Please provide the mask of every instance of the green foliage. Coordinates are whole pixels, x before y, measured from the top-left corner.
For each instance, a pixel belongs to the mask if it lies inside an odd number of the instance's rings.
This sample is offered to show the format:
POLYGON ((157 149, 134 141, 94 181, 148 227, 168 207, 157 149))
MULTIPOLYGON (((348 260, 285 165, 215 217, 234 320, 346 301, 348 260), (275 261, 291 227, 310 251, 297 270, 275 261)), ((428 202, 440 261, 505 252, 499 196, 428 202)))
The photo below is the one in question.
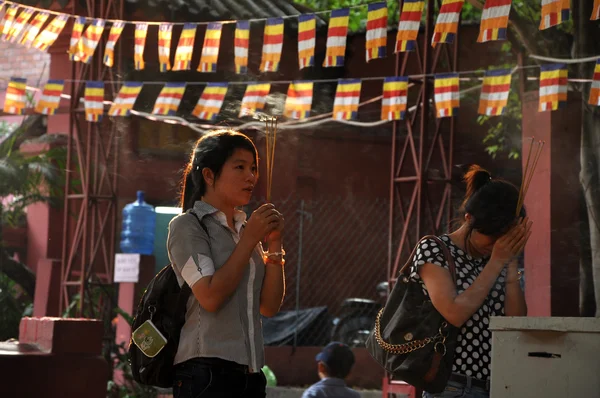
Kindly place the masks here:
POLYGON ((28 295, 23 293, 17 284, 0 272, 0 341, 4 341, 9 339, 18 338, 20 321, 23 316, 31 316, 33 309, 33 304, 31 299, 28 295))

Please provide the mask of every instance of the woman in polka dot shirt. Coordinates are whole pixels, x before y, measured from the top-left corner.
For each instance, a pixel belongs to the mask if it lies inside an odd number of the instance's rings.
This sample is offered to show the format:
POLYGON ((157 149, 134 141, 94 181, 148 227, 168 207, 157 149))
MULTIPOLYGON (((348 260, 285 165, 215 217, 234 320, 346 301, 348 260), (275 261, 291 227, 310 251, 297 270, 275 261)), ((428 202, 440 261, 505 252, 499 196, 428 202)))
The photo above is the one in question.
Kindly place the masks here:
POLYGON ((491 178, 490 174, 478 166, 472 166, 464 177, 468 188, 461 210, 465 217, 462 226, 450 234, 441 236, 455 262, 457 281, 454 285, 441 249, 434 240, 424 240, 417 249, 411 271, 411 278, 421 284, 424 292, 431 300, 434 306, 447 321, 460 329, 451 378, 444 392, 437 394, 424 393, 423 397, 430 398, 442 397, 489 398, 489 388, 491 353, 491 333, 489 329, 490 316, 526 316, 527 310, 523 292, 520 288, 517 257, 522 251, 530 235, 532 223, 522 210, 519 218, 515 217, 519 193, 515 186, 503 180, 491 178))

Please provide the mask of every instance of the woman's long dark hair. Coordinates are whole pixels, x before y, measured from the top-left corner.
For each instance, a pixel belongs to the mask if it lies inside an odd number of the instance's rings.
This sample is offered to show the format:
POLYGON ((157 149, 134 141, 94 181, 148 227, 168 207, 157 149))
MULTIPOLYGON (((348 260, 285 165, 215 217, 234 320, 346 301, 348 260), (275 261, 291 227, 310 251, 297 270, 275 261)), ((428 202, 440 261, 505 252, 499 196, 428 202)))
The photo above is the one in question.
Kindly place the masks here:
MULTIPOLYGON (((498 237, 507 232, 517 219, 515 214, 519 195, 519 191, 516 186, 506 180, 493 178, 489 172, 477 165, 472 165, 464 176, 464 180, 466 184, 466 194, 461 209, 463 216, 467 213, 472 217, 467 238, 473 230, 488 236, 498 237)), ((523 207, 519 216, 523 218, 526 214, 523 207)))
POLYGON ((203 168, 209 168, 215 174, 215 180, 219 177, 224 164, 232 155, 236 149, 245 149, 251 152, 255 159, 256 164, 258 165, 258 153, 256 148, 252 141, 244 134, 230 130, 217 130, 205 135, 196 142, 189 161, 184 170, 181 186, 180 203, 183 212, 193 207, 194 203, 202 198, 206 191, 206 184, 202 172, 203 168))

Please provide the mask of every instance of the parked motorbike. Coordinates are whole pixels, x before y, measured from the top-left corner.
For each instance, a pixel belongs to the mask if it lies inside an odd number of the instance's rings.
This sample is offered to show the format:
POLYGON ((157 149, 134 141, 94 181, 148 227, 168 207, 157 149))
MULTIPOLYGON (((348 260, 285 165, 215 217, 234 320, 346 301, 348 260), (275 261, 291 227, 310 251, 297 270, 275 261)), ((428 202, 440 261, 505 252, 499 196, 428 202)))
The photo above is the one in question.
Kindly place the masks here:
POLYGON ((363 298, 347 298, 342 303, 339 316, 333 319, 333 324, 331 336, 331 341, 338 341, 346 344, 351 347, 364 347, 369 336, 374 326, 377 314, 386 302, 389 288, 388 281, 377 284, 376 290, 379 298, 377 301, 363 298))

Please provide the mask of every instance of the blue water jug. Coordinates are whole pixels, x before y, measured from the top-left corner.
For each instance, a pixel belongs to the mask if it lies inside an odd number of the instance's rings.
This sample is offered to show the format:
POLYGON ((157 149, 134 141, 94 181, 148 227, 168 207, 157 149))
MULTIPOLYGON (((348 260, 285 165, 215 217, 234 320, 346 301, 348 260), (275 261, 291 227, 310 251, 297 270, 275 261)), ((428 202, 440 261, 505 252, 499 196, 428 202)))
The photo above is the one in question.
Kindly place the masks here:
POLYGON ((122 211, 122 226, 120 248, 123 253, 137 253, 147 255, 153 254, 154 236, 156 220, 156 214, 154 208, 144 201, 144 191, 137 191, 137 201, 127 204, 122 211))

